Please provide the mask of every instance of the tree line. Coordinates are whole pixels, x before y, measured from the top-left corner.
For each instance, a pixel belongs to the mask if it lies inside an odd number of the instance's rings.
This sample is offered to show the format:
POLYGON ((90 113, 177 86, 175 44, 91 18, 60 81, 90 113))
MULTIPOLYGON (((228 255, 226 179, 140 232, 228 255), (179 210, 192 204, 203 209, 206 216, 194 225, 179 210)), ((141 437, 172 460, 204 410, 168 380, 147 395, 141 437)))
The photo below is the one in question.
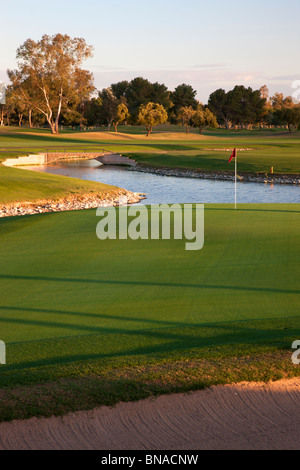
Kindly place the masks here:
POLYGON ((17 50, 18 69, 7 71, 10 82, 6 91, 6 104, 0 104, 0 124, 15 125, 42 126, 47 125, 55 135, 61 126, 77 128, 107 126, 109 131, 112 125, 117 133, 119 124, 144 125, 149 136, 154 126, 168 122, 172 124, 179 123, 185 127, 187 134, 193 126, 201 133, 204 128, 222 126, 228 129, 232 127, 248 128, 255 125, 264 126, 287 126, 290 132, 300 125, 300 105, 290 97, 285 97, 280 93, 270 96, 266 85, 257 90, 239 85, 227 92, 221 88, 210 94, 207 105, 200 103, 196 98, 197 93, 190 84, 180 84, 171 92, 164 83, 153 83, 142 77, 137 77, 130 81, 123 80, 99 91, 95 89, 92 73, 81 68, 82 63, 92 55, 93 47, 86 44, 84 38, 71 38, 67 35, 57 34, 53 36, 44 35, 39 41, 27 40, 17 50))

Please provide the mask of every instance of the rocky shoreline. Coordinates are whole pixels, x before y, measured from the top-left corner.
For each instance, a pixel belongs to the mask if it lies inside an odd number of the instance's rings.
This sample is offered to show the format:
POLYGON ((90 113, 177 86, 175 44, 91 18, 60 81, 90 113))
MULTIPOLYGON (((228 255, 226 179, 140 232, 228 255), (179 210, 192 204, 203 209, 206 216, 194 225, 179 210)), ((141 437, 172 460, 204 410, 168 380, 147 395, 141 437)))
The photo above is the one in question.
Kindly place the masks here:
POLYGON ((119 189, 111 193, 100 194, 96 195, 93 193, 83 195, 69 196, 55 200, 41 200, 33 202, 28 201, 11 203, 4 204, 0 204, 0 218, 3 217, 30 215, 43 213, 67 211, 89 209, 100 207, 105 207, 120 206, 120 201, 124 204, 135 204, 146 198, 144 194, 131 192, 123 189, 119 189))
MULTIPOLYGON (((160 175, 165 176, 192 178, 216 180, 234 181, 234 172, 209 172, 201 170, 196 170, 177 168, 173 168, 161 167, 161 168, 146 166, 147 165, 136 164, 136 166, 131 168, 131 171, 135 171, 160 175)), ((264 174, 248 173, 238 172, 238 181, 243 182, 251 182, 268 184, 268 183, 300 185, 300 174, 264 174)))

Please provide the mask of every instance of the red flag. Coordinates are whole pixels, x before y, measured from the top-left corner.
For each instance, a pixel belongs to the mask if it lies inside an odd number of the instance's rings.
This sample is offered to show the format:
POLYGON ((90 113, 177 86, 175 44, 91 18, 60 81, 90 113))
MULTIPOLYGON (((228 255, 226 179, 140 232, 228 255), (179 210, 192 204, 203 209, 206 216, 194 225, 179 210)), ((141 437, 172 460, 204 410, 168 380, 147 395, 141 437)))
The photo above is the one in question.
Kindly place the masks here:
POLYGON ((228 162, 229 163, 230 163, 232 159, 236 157, 236 147, 233 151, 233 152, 228 162))

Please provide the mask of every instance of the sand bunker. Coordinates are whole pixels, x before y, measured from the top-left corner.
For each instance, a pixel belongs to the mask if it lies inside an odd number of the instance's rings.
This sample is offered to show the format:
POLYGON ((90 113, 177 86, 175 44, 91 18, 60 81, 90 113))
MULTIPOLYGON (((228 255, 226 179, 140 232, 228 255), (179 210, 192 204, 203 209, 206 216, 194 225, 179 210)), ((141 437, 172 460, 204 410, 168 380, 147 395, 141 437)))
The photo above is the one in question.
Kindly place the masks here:
POLYGON ((178 394, 143 400, 135 403, 121 403, 113 408, 103 407, 87 412, 79 412, 60 418, 51 418, 33 419, 0 424, 0 449, 88 449, 111 450, 191 450, 214 449, 299 449, 300 445, 300 377, 268 384, 243 383, 236 385, 220 386, 187 394, 178 394))
MULTIPOLYGON (((22 135, 42 136, 59 140, 61 138, 65 141, 66 139, 75 140, 79 139, 87 141, 90 140, 132 140, 141 140, 145 139, 145 142, 152 140, 193 140, 197 141, 210 140, 217 140, 219 137, 191 133, 187 134, 184 132, 176 132, 154 131, 146 138, 146 129, 144 133, 132 134, 110 131, 112 132, 103 131, 97 132, 97 131, 62 133, 55 135, 48 133, 40 134, 30 131, 23 131, 22 135)), ((8 136, 20 135, 20 132, 7 132, 8 136)))
POLYGON ((103 131, 99 132, 90 132, 67 134, 60 134, 65 138, 79 139, 104 140, 141 140, 145 139, 145 143, 152 140, 189 140, 201 141, 206 140, 214 140, 218 137, 197 134, 191 133, 187 134, 183 132, 172 132, 154 131, 148 136, 146 136, 146 132, 139 134, 128 134, 124 133, 106 132, 103 131))

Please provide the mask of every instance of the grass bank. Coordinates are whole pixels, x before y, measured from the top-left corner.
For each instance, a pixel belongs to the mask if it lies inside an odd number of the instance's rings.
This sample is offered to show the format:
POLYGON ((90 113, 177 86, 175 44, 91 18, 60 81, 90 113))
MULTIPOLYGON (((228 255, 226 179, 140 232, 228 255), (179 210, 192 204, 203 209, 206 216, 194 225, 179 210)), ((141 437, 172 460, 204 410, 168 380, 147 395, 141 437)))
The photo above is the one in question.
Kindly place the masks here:
POLYGON ((89 194, 96 195, 110 195, 117 191, 118 187, 100 183, 46 173, 35 172, 19 168, 15 168, 0 166, 0 204, 5 204, 17 202, 48 200, 57 200, 64 197, 85 195, 89 194))

